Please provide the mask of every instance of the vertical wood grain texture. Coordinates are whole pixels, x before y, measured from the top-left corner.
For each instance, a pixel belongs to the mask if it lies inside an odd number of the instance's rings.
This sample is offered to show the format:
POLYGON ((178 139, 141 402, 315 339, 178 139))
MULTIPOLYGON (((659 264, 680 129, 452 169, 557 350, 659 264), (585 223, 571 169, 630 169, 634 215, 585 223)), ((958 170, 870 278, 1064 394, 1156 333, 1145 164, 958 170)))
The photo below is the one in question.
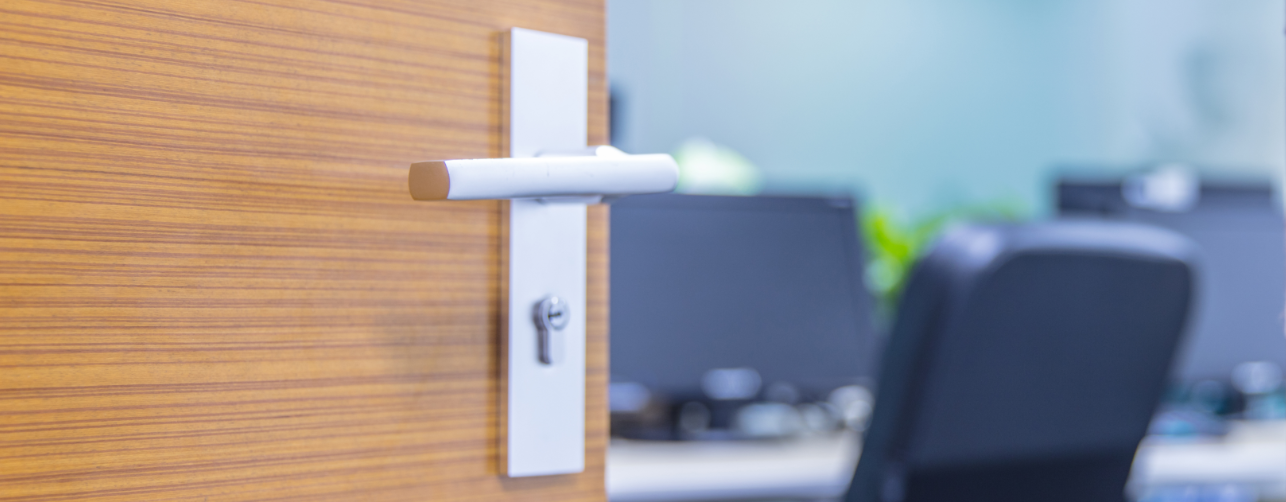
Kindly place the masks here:
POLYGON ((590 143, 607 142, 602 0, 433 1, 429 0, 122 0, 48 1, 6 0, 0 11, 0 500, 602 500, 606 428, 607 221, 604 208, 591 209, 587 471, 580 475, 511 480, 498 476, 500 204, 495 202, 413 202, 406 192, 407 166, 422 159, 501 156, 499 33, 515 25, 587 38, 591 46, 590 143))

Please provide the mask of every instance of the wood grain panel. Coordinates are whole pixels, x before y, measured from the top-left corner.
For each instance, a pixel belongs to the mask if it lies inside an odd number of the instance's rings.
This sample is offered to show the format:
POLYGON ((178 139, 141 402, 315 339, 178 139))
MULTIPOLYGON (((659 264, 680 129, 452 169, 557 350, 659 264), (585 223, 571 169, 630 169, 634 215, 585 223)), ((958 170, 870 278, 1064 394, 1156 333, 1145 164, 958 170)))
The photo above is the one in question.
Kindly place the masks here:
POLYGON ((413 202, 407 194, 406 172, 414 160, 501 155, 499 33, 513 25, 583 37, 591 41, 590 143, 605 143, 604 8, 601 0, 413 1, 409 0, 47 1, 0 1, 0 416, 0 500, 602 500, 606 417, 606 211, 591 210, 587 469, 585 474, 509 481, 498 475, 500 205, 496 202, 413 202))

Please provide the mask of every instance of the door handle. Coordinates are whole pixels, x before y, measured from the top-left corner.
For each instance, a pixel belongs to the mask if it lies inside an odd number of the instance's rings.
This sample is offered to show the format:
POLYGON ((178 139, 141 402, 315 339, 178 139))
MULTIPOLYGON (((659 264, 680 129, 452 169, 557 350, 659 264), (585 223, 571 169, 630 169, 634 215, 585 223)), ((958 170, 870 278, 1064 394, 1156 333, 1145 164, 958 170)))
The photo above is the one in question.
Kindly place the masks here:
POLYGON ((504 316, 502 342, 505 379, 500 435, 503 439, 500 463, 509 478, 583 472, 585 455, 587 204, 625 195, 673 191, 678 179, 678 166, 669 155, 628 155, 610 146, 586 147, 589 94, 588 42, 584 39, 514 28, 503 43, 508 154, 512 158, 443 160, 413 163, 408 174, 408 188, 413 199, 427 201, 509 199, 501 211, 504 262, 501 271, 504 316))
POLYGON ((677 186, 678 166, 669 154, 631 155, 610 146, 597 146, 578 151, 555 151, 528 158, 471 159, 420 162, 411 165, 408 183, 412 197, 417 200, 459 200, 584 197, 618 197, 627 195, 670 192, 677 186))

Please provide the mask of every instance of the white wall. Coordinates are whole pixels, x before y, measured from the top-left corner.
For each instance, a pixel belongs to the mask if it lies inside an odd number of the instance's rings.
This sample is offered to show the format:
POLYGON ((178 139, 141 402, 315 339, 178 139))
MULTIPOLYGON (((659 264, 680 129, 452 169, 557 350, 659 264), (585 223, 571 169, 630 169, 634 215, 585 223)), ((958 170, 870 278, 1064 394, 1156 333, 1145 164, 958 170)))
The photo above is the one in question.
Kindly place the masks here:
POLYGON ((914 215, 955 204, 1004 198, 1015 199, 1037 214, 1047 211, 1051 167, 1065 163, 1123 167, 1163 161, 1181 161, 1213 166, 1228 173, 1278 177, 1286 162, 1286 51, 1282 34, 1286 10, 1278 0, 609 0, 609 75, 620 97, 617 145, 634 152, 671 151, 685 138, 700 135, 738 150, 763 169, 770 187, 806 190, 857 187, 869 197, 914 215))

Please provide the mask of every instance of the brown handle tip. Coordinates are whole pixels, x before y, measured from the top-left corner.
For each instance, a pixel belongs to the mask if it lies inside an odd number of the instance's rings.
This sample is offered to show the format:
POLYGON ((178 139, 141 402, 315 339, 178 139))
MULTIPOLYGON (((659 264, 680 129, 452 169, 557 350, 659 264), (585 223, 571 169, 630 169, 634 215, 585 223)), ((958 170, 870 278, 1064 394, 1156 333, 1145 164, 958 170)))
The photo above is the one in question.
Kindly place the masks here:
POLYGON ((446 200, 449 194, 450 182, 449 173, 445 161, 429 161, 412 164, 409 172, 408 183, 410 194, 414 200, 446 200))

